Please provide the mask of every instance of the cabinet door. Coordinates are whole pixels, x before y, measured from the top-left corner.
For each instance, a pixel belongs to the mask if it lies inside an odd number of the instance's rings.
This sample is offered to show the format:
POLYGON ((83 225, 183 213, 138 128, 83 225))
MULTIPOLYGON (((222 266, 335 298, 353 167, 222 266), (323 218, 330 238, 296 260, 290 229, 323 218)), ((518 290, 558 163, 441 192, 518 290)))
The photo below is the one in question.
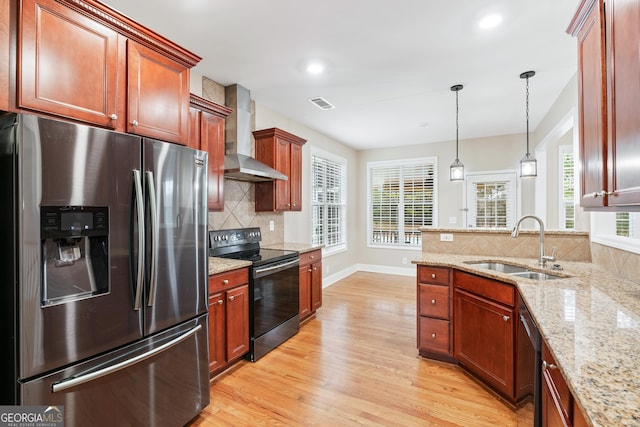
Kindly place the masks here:
POLYGON ((514 310, 456 288, 454 306, 454 332, 455 342, 454 346, 456 359, 468 369, 478 376, 500 393, 513 400, 514 386, 514 310))
POLYGON ((441 353, 448 356, 451 354, 450 341, 450 323, 448 320, 429 318, 431 317, 418 316, 418 346, 419 350, 423 351, 441 353))
POLYGON ((435 317, 447 320, 449 319, 449 286, 434 285, 426 284, 418 284, 419 296, 418 304, 420 316, 426 316, 435 317))
POLYGON ((209 372, 212 372, 226 364, 226 320, 224 294, 222 293, 209 295, 209 307, 208 311, 209 315, 208 321, 209 331, 209 372))
POLYGON ((227 318, 226 326, 227 336, 227 362, 242 356, 248 352, 249 348, 249 290, 248 285, 244 285, 226 292, 227 318))
POLYGON ((571 425, 566 415, 562 410, 556 394, 554 394, 554 387, 550 376, 543 374, 542 385, 542 423, 543 427, 570 427, 571 425))
POLYGON ((302 146, 292 143, 290 146, 290 172, 289 176, 290 196, 290 209, 293 211, 302 211, 302 146))
POLYGON ((194 149, 200 150, 201 145, 200 134, 200 119, 201 111, 193 107, 189 107, 188 126, 188 131, 187 146, 194 149))
POLYGON ((224 119, 203 111, 200 117, 200 149, 208 152, 208 209, 211 211, 222 211, 224 208, 224 162, 224 119))
POLYGON ((119 65, 118 48, 118 33, 53 0, 23 0, 22 4, 18 103, 20 107, 40 111, 115 129, 118 123, 117 98, 124 95, 124 81, 119 82, 119 76, 124 72, 124 57, 119 65), (120 82, 122 90, 118 89, 120 82))
POLYGON ((607 134, 606 93, 604 51, 604 22, 602 14, 602 1, 596 1, 595 5, 589 14, 586 22, 578 35, 578 67, 580 71, 578 75, 580 152, 582 168, 581 183, 581 207, 592 207, 603 206, 606 202, 606 196, 600 194, 606 188, 607 172, 606 142, 607 134))
POLYGON ((291 156, 290 143, 277 138, 275 149, 275 161, 276 165, 275 169, 289 177, 289 181, 279 180, 275 180, 275 195, 276 203, 275 210, 281 211, 290 210, 291 208, 290 188, 291 172, 290 168, 291 162, 291 156))
POLYGON ((609 191, 614 192, 608 199, 608 205, 613 206, 636 205, 640 204, 640 135, 640 123, 637 112, 640 95, 640 87, 638 83, 640 71, 640 2, 625 0, 606 0, 605 5, 607 20, 606 33, 608 61, 609 137, 608 157, 609 161, 609 191))
POLYGON ((299 308, 299 314, 301 320, 307 317, 311 314, 311 285, 312 269, 311 265, 307 264, 308 265, 301 265, 299 271, 299 299, 300 303, 299 308))
POLYGON ((187 145, 188 131, 189 97, 189 69, 182 65, 138 43, 128 40, 127 45, 128 110, 127 115, 127 132, 176 143, 187 145))
POLYGON ((311 265, 311 309, 313 313, 322 306, 322 262, 317 262, 311 265))

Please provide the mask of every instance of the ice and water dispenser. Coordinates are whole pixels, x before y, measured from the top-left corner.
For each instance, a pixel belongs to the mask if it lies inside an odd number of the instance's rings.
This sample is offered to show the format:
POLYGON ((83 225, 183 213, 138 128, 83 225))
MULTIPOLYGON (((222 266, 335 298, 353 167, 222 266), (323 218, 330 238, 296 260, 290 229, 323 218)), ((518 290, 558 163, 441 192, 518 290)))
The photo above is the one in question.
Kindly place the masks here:
POLYGON ((93 207, 75 206, 71 207, 41 206, 41 234, 42 256, 42 305, 47 306, 95 296, 109 291, 109 220, 107 207, 93 207))

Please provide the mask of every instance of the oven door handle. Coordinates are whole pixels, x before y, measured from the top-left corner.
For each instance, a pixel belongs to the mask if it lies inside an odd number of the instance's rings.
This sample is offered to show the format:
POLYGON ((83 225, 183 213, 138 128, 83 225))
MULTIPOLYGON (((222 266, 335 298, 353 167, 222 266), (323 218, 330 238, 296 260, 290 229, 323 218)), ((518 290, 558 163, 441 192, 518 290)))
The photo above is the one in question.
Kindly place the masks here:
POLYGON ((280 271, 294 265, 299 264, 299 259, 295 259, 295 260, 282 264, 278 264, 274 266, 262 268, 257 268, 254 270, 254 274, 256 277, 264 275, 264 273, 267 273, 276 270, 280 271))

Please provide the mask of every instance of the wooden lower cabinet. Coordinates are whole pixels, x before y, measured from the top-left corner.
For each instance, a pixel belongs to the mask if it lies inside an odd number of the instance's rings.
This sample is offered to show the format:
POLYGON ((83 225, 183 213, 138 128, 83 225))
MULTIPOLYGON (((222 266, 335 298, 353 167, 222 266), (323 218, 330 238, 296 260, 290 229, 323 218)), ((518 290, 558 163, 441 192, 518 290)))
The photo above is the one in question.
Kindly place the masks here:
POLYGON ((322 305, 322 251, 319 249, 309 252, 300 254, 299 289, 299 300, 300 304, 299 309, 300 320, 304 320, 316 312, 322 305))
POLYGON ((503 396, 514 400, 514 309, 456 288, 454 300, 454 317, 455 355, 456 359, 470 371, 490 385, 503 396))
POLYGON ((588 424, 559 369, 557 364, 550 352, 547 345, 543 341, 542 354, 542 420, 543 427, 586 427, 588 424))
POLYGON ((418 266, 417 296, 418 302, 418 332, 417 336, 419 353, 424 356, 447 361, 453 360, 453 342, 452 338, 450 284, 451 270, 442 267, 418 266))
POLYGON ((249 349, 249 299, 248 272, 246 268, 210 276, 209 281, 209 360, 210 366, 209 371, 212 376, 226 368, 232 362, 238 359, 247 353, 249 349))

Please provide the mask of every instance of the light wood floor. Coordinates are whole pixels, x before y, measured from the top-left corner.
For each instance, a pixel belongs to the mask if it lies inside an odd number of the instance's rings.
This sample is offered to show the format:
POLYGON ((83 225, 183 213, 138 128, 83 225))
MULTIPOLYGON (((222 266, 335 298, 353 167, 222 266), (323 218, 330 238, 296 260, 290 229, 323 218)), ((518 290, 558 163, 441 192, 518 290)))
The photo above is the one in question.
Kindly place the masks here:
POLYGON ((531 426, 530 419, 523 421, 523 411, 514 412, 463 373, 459 367, 419 358, 416 347, 416 301, 415 278, 359 272, 323 290, 323 305, 316 317, 304 324, 298 334, 255 363, 243 361, 234 369, 216 378, 211 384, 211 403, 190 426, 491 426, 531 426))

